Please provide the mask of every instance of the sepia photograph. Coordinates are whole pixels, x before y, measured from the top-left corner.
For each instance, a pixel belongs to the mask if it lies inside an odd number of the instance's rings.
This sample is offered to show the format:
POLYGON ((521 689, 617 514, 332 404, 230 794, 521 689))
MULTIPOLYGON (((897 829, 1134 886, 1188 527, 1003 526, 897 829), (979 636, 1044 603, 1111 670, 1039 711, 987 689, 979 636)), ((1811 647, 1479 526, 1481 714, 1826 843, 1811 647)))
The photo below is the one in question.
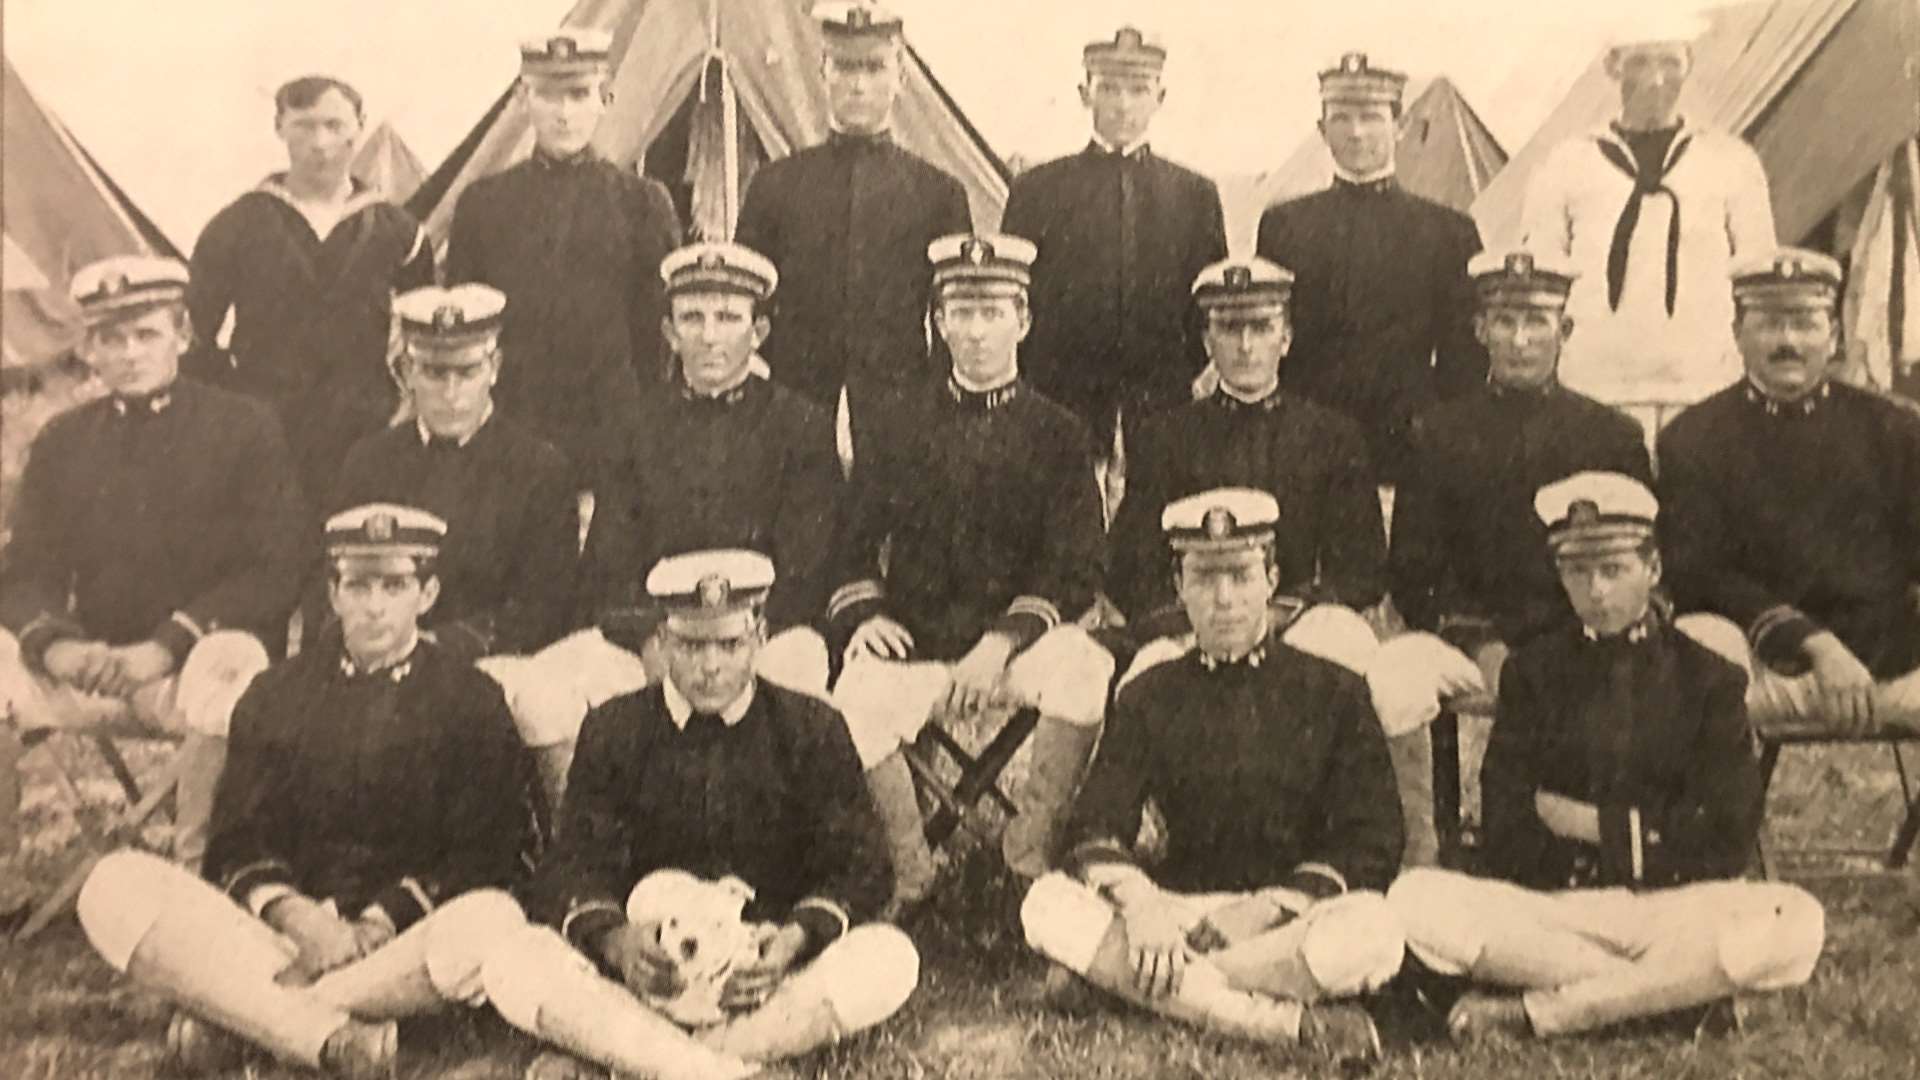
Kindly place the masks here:
POLYGON ((1920 1073, 1920 35, 1920 0, 1343 0, 0 0, 0 225, 0 1077, 273 1080, 912 1080, 1912 1078, 1920 1073))

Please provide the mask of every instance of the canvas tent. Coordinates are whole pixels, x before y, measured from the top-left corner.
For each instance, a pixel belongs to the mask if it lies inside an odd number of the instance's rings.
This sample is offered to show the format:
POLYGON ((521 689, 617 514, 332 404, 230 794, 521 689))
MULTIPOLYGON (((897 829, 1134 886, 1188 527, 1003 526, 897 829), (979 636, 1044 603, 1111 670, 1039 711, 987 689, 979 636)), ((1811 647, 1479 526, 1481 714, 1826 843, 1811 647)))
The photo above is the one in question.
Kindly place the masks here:
MULTIPOLYGON (((804 0, 580 0, 563 24, 607 30, 613 37, 612 102, 594 140, 599 150, 621 166, 636 167, 667 184, 692 235, 730 237, 743 190, 757 166, 823 140, 829 131, 826 93, 820 70, 820 39, 804 0)), ((967 190, 978 227, 996 228, 1007 195, 1007 170, 909 47, 905 86, 897 106, 895 132, 902 145, 956 176, 967 190)), ((522 160, 532 149, 532 132, 521 102, 510 89, 408 202, 436 238, 444 239, 458 195, 470 182, 522 160)))
POLYGON ((4 265, 0 267, 1 369, 12 379, 68 354, 78 337, 77 315, 67 298, 66 287, 73 271, 89 262, 114 254, 145 252, 179 255, 151 222, 139 212, 55 117, 39 106, 9 60, 4 67, 4 217, 4 265))
MULTIPOLYGON (((1682 96, 1681 111, 1692 122, 1738 133, 1753 145, 1768 173, 1778 237, 1784 242, 1888 260, 1882 282, 1898 282, 1902 294, 1889 306, 1909 314, 1920 301, 1914 273, 1896 273, 1892 254, 1899 249, 1911 266, 1912 245, 1901 241, 1899 208, 1904 197, 1906 234, 1912 231, 1911 146, 1920 125, 1920 73, 1911 62, 1920 52, 1920 9, 1910 0, 1768 0, 1712 10, 1704 34, 1694 43, 1694 68, 1682 96)), ((1517 241, 1526 189, 1534 171, 1558 142, 1608 122, 1618 111, 1618 92, 1598 56, 1539 129, 1474 204, 1473 212, 1489 245, 1517 241)), ((1909 331, 1903 345, 1911 361, 1916 343, 1909 331)), ((1863 312, 1850 306, 1849 323, 1863 312)))
MULTIPOLYGON (((1396 174, 1406 190, 1464 212, 1506 163, 1507 155, 1489 129, 1448 78, 1438 77, 1409 86, 1396 147, 1396 174)), ((1278 168, 1259 175, 1250 185, 1223 180, 1221 187, 1229 237, 1238 251, 1243 240, 1249 251, 1260 213, 1268 206, 1323 189, 1332 181, 1333 161, 1321 135, 1312 130, 1278 168)))
POLYGON ((420 187, 426 176, 426 170, 418 158, 388 122, 382 121, 369 132, 356 152, 350 170, 354 177, 381 192, 388 201, 404 202, 420 187))

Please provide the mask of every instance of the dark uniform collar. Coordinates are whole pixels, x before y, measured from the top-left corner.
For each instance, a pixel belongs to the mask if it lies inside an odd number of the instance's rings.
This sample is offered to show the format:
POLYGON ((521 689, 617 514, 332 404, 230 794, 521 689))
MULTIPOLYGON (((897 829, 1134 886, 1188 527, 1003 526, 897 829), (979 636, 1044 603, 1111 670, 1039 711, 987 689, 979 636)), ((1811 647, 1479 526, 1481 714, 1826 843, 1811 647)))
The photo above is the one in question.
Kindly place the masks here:
POLYGON ((170 385, 146 395, 126 396, 114 395, 109 398, 109 404, 114 416, 125 419, 131 419, 161 415, 173 405, 173 386, 170 385))
POLYGON ((1022 391, 1023 381, 1018 377, 998 387, 984 391, 976 391, 965 388, 950 374, 946 387, 947 396, 964 411, 990 411, 1004 406, 1017 399, 1022 391))
POLYGON ((1489 378, 1487 384, 1489 394, 1498 401, 1531 402, 1543 400, 1553 396, 1559 391, 1560 387, 1556 376, 1551 376, 1539 385, 1530 387, 1518 387, 1504 384, 1489 378))
POLYGON ((1253 412, 1270 412, 1278 409, 1283 400, 1281 391, 1278 385, 1257 399, 1247 400, 1236 396, 1222 383, 1211 396, 1216 406, 1230 413, 1253 412))
POLYGON ((577 151, 564 155, 551 154, 536 146, 531 155, 531 159, 537 166, 558 170, 568 170, 580 168, 598 160, 598 155, 590 142, 577 151))
POLYGON ((1649 602, 1648 607, 1641 617, 1617 634, 1602 636, 1583 624, 1581 628, 1582 639, 1589 644, 1600 645, 1639 645, 1649 640, 1669 618, 1665 601, 1658 597, 1652 597, 1649 602))
POLYGON ((879 149, 892 147, 894 140, 891 126, 876 132, 867 133, 851 132, 835 126, 830 128, 827 140, 829 146, 856 150, 879 149))
POLYGON ((1769 395, 1750 378, 1744 384, 1745 397, 1750 403, 1764 411, 1769 417, 1800 417, 1813 415, 1831 395, 1831 381, 1825 382, 1815 391, 1795 401, 1782 401, 1769 395))
POLYGON ((419 651, 419 642, 417 636, 414 644, 398 659, 369 670, 361 670, 343 646, 340 654, 339 669, 343 677, 349 682, 376 681, 382 680, 395 684, 402 683, 410 673, 419 651))
POLYGON ((1338 174, 1334 178, 1332 188, 1336 191, 1362 195, 1382 195, 1394 191, 1397 187, 1396 173, 1389 173, 1383 176, 1366 180, 1355 180, 1338 174))
POLYGON ((1113 146, 1096 134, 1090 138, 1085 152, 1096 158, 1134 162, 1143 161, 1151 156, 1150 143, 1144 139, 1128 147, 1113 146))
POLYGON ((1264 639, 1246 653, 1238 657, 1228 658, 1215 657, 1202 650, 1196 650, 1199 662, 1204 670, 1211 672, 1238 669, 1259 669, 1266 659, 1268 648, 1268 641, 1264 639))
POLYGON ((745 400, 748 396, 752 385, 757 377, 750 374, 735 385, 716 394, 710 395, 699 393, 682 378, 679 383, 679 395, 682 401, 690 403, 696 407, 707 406, 722 408, 734 406, 745 400))

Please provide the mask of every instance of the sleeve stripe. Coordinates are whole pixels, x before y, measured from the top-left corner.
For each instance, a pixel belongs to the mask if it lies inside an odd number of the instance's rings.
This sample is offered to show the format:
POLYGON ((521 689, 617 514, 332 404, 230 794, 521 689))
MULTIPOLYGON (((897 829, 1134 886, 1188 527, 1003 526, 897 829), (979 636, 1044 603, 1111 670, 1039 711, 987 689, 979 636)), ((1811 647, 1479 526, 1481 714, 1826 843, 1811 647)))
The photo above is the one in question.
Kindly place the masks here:
POLYGON ((416 225, 416 233, 414 242, 404 261, 410 262, 418 256, 427 242, 427 235, 423 227, 416 225))
POLYGON ((620 905, 604 900, 596 900, 574 904, 563 918, 560 928, 563 937, 571 938, 571 926, 577 918, 595 912, 606 912, 625 920, 625 911, 620 905))
POLYGON ((277 859, 265 859, 241 866, 227 875, 223 883, 223 891, 231 894, 242 884, 255 877, 261 877, 267 879, 258 884, 269 884, 292 881, 293 875, 291 869, 284 861, 277 859))
POLYGON ((414 877, 403 877, 400 882, 400 886, 419 904, 422 917, 435 911, 435 905, 422 885, 414 877))
POLYGON ((844 936, 850 928, 851 922, 849 915, 841 905, 829 899, 815 896, 805 898, 795 905, 794 912, 809 909, 821 911, 835 918, 839 924, 839 936, 844 936))
POLYGON ((1030 595, 1023 595, 1015 598, 1006 611, 1010 615, 1030 615, 1039 617, 1051 628, 1060 625, 1061 618, 1058 608, 1052 603, 1044 598, 1030 595))
POLYGON ((1763 611, 1754 621, 1748 629, 1748 640, 1757 648, 1762 640, 1772 631, 1785 623, 1806 618, 1801 612, 1789 605, 1781 604, 1763 611))
POLYGON ((1628 835, 1629 839, 1632 877, 1636 883, 1644 879, 1644 857, 1641 814, 1637 807, 1628 807, 1628 835))
POLYGON ((843 586, 834 592, 829 602, 828 611, 829 619, 835 618, 853 604, 882 598, 884 594, 883 586, 879 581, 872 579, 864 579, 843 586))
POLYGON ((183 611, 175 611, 170 616, 170 620, 190 633, 196 641, 206 636, 206 630, 197 622, 183 611))
POLYGON ((1330 865, 1318 862, 1306 862, 1296 866, 1294 872, 1312 874, 1326 879, 1334 883, 1342 894, 1347 892, 1349 888, 1347 881, 1341 873, 1330 865))

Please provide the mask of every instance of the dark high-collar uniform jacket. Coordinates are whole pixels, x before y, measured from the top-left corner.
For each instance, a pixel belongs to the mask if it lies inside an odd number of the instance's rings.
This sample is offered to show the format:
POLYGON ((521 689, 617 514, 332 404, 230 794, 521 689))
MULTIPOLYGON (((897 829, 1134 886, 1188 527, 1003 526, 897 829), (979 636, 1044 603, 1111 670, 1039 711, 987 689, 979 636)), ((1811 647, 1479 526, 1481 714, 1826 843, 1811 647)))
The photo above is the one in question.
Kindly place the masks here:
POLYGON ((664 186, 612 163, 589 150, 561 160, 541 153, 467 187, 456 205, 448 234, 447 281, 487 283, 507 297, 500 340, 504 360, 495 396, 503 410, 564 453, 586 487, 599 483, 600 472, 617 452, 641 397, 662 392, 669 358, 660 327, 666 308, 658 265, 681 241, 681 226, 664 186))
POLYGON ((1517 650, 1503 669, 1496 720, 1482 771, 1486 870, 1493 875, 1531 888, 1658 887, 1740 875, 1751 852, 1761 813, 1761 787, 1744 705, 1745 677, 1741 670, 1655 616, 1629 633, 1595 640, 1577 623, 1538 636, 1517 650), (1545 827, 1534 805, 1539 790, 1597 806, 1601 841, 1597 846, 1556 836, 1545 827))
POLYGON ((819 622, 826 604, 826 568, 843 485, 836 456, 832 415, 797 393, 767 380, 753 377, 717 397, 701 397, 682 384, 663 393, 643 408, 643 421, 629 435, 620 465, 598 504, 586 551, 589 594, 584 605, 592 618, 648 607, 642 585, 653 565, 664 557, 704 549, 743 548, 763 553, 774 561, 778 577, 765 609, 773 630, 819 622))
POLYGON ((770 258, 780 273, 775 331, 762 348, 775 381, 798 391, 826 409, 834 409, 841 386, 847 385, 857 441, 865 437, 860 424, 883 425, 886 419, 876 413, 905 385, 937 381, 943 372, 931 359, 926 328, 931 274, 926 251, 933 239, 971 229, 966 191, 957 179, 894 143, 889 136, 868 137, 835 133, 825 142, 764 165, 752 178, 743 197, 734 239, 770 258))
POLYGON ((1405 191, 1392 178, 1362 185, 1337 179, 1330 188, 1268 208, 1260 218, 1256 252, 1295 273, 1291 306, 1295 329, 1291 351, 1281 369, 1282 385, 1353 417, 1368 434, 1373 465, 1382 483, 1395 483, 1404 470, 1407 432, 1413 416, 1431 403, 1463 394, 1485 381, 1488 358, 1471 331, 1475 297, 1466 263, 1482 248, 1475 225, 1468 216, 1405 191))
POLYGON ((345 214, 325 237, 319 237, 285 192, 285 174, 276 174, 220 211, 205 227, 194 249, 187 303, 199 344, 183 360, 183 371, 209 382, 268 402, 280 417, 306 497, 315 508, 326 496, 349 449, 360 438, 379 430, 393 414, 398 398, 387 364, 392 295, 433 283, 434 257, 431 244, 414 218, 357 181, 345 214), (233 321, 229 347, 222 352, 216 341, 230 313, 233 321))
POLYGON ((304 563, 308 520, 279 423, 266 405, 183 377, 160 395, 128 403, 105 397, 52 419, 32 445, 13 512, 13 534, 0 567, 0 621, 18 636, 25 661, 36 669, 48 645, 63 638, 85 637, 119 645, 152 639, 166 645, 181 662, 199 635, 226 628, 253 633, 273 651, 282 643, 304 563))
POLYGON ((1030 293, 1034 326, 1022 349, 1023 368, 1034 387, 1082 417, 1100 447, 1110 447, 1116 406, 1150 413, 1190 400, 1190 384, 1206 363, 1189 297, 1190 284, 1205 266, 1227 255, 1221 200, 1213 181, 1140 147, 1124 156, 1091 143, 1083 150, 1036 166, 1013 180, 1001 228, 1038 246, 1030 293))
POLYGON ((1090 607, 1105 570, 1105 538, 1089 440, 1076 416, 1018 381, 985 393, 966 391, 951 381, 922 388, 903 412, 902 441, 868 458, 855 469, 829 609, 832 637, 843 642, 870 616, 881 613, 905 626, 914 638, 916 659, 949 660, 960 658, 988 629, 1006 633, 1022 649, 1056 624, 1077 618, 1090 607))
POLYGON ((449 528, 435 565, 442 593, 423 623, 445 650, 470 661, 492 654, 536 652, 568 630, 579 543, 578 509, 567 464, 557 450, 497 413, 489 418, 463 446, 443 438, 423 439, 418 423, 407 423, 365 439, 350 453, 330 508, 334 512, 369 502, 389 502, 421 508, 445 519, 449 528))
POLYGON ((1363 679, 1344 668, 1279 643, 1276 630, 1263 646, 1237 662, 1217 663, 1197 649, 1150 668, 1121 689, 1071 818, 1069 860, 1078 865, 1113 861, 1132 862, 1144 804, 1152 798, 1166 820, 1167 848, 1164 861, 1148 869, 1159 885, 1180 892, 1251 891, 1280 884, 1319 898, 1344 889, 1384 889, 1398 867, 1404 830, 1388 752, 1363 679))
POLYGON ((314 899, 334 900, 342 917, 355 918, 368 904, 380 905, 401 930, 460 893, 483 887, 513 888, 523 876, 532 836, 531 767, 498 686, 478 670, 423 641, 401 663, 367 673, 354 670, 339 645, 309 649, 257 677, 235 709, 228 760, 216 795, 204 874, 241 903, 262 886, 289 886, 314 899))
POLYGON ((1131 620, 1175 605, 1168 548, 1160 527, 1161 513, 1170 502, 1217 487, 1247 487, 1271 493, 1279 503, 1276 555, 1282 593, 1365 608, 1378 602, 1385 589, 1385 541, 1380 504, 1369 469, 1365 439, 1351 419, 1282 390, 1251 404, 1220 391, 1146 422, 1129 456, 1127 490, 1112 530, 1114 569, 1109 582, 1112 596, 1131 620))
POLYGON ((1539 488, 1584 470, 1613 471, 1652 483, 1642 426, 1621 412, 1552 383, 1538 390, 1505 389, 1490 383, 1456 400, 1439 404, 1417 416, 1411 434, 1412 457, 1395 495, 1390 572, 1394 604, 1413 628, 1434 632, 1449 615, 1488 621, 1495 637, 1512 645, 1535 633, 1574 617, 1548 554, 1546 528, 1533 510, 1539 488))
POLYGON ((826 702, 756 680, 752 701, 736 724, 725 724, 719 716, 692 714, 683 730, 675 722, 659 685, 614 699, 588 714, 572 766, 557 844, 537 875, 533 911, 592 956, 599 936, 623 921, 626 897, 635 883, 656 870, 677 869, 712 879, 735 874, 756 892, 745 913, 750 921, 794 921, 807 931, 810 949, 825 947, 850 925, 872 918, 893 888, 881 827, 843 718, 826 702))
POLYGON ((1807 669, 1800 645, 1817 630, 1830 630, 1880 679, 1920 668, 1920 414, 1907 404, 1836 382, 1799 405, 1777 407, 1744 380, 1680 413, 1659 438, 1662 538, 1671 558, 1668 577, 1681 608, 1715 610, 1743 627, 1765 663, 1792 675, 1807 669))

